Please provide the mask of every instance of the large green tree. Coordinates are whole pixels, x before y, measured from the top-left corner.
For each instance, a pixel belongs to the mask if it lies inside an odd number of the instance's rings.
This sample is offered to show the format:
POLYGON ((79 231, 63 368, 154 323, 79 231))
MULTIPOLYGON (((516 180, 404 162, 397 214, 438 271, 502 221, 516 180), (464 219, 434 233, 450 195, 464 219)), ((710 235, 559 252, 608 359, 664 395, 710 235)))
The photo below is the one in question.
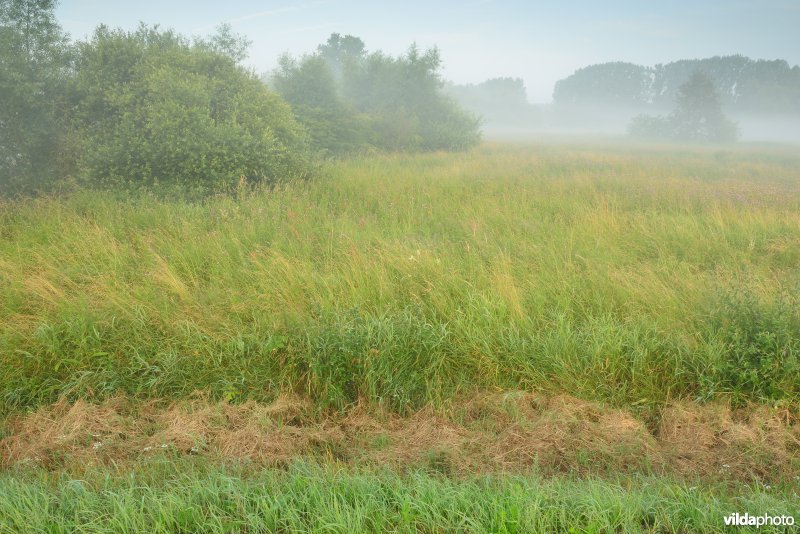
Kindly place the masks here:
POLYGON ((345 97, 357 110, 372 115, 377 144, 381 147, 396 150, 462 150, 474 145, 480 139, 479 120, 459 107, 454 100, 444 94, 442 80, 439 74, 442 62, 437 48, 421 51, 413 44, 403 56, 393 57, 377 52, 366 57, 362 66, 343 82, 345 97))
POLYGON ((65 84, 69 70, 69 50, 68 41, 53 15, 57 0, 0 0, 0 191, 32 190, 50 177, 57 160, 61 120, 64 107, 65 84))
POLYGON ((414 45, 403 56, 393 57, 379 52, 367 53, 361 40, 355 37, 332 34, 326 43, 318 47, 317 53, 296 60, 285 56, 269 81, 281 95, 291 103, 299 120, 307 126, 317 148, 339 152, 369 146, 392 150, 460 150, 474 145, 480 138, 478 119, 463 110, 443 92, 443 84, 439 74, 441 62, 437 49, 421 51, 414 45))

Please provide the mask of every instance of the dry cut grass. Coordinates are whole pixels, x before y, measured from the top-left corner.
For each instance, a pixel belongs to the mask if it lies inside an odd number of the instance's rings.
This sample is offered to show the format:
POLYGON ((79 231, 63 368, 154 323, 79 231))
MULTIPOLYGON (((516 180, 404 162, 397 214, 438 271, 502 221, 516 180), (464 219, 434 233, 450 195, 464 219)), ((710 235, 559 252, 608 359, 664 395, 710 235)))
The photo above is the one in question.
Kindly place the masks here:
POLYGON ((736 409, 720 402, 703 405, 680 401, 664 408, 654 429, 630 412, 567 396, 512 392, 476 396, 458 401, 448 413, 425 408, 406 417, 368 410, 361 406, 334 416, 315 416, 310 402, 286 395, 268 406, 250 401, 238 406, 199 399, 169 405, 135 404, 119 397, 100 404, 59 403, 10 420, 7 437, 0 441, 0 466, 35 464, 54 470, 85 465, 134 463, 156 455, 201 456, 213 461, 238 460, 265 466, 281 466, 302 458, 328 459, 352 465, 377 465, 403 469, 425 468, 453 475, 541 472, 590 474, 641 473, 718 480, 790 481, 800 474, 800 421, 797 413, 755 405, 736 409))

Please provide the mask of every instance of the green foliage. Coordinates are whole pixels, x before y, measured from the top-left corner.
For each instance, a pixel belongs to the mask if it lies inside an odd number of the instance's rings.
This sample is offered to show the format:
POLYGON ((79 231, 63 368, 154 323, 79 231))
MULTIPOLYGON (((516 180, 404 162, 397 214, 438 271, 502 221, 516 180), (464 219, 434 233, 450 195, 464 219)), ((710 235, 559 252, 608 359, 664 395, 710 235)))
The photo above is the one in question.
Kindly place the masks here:
POLYGON ((345 69, 357 68, 358 64, 362 61, 366 54, 365 44, 360 38, 350 35, 341 36, 339 33, 332 33, 329 37, 325 44, 319 45, 317 50, 318 54, 328 64, 337 80, 341 81, 345 69))
POLYGON ((715 366, 713 375, 719 389, 732 393, 738 398, 754 397, 766 401, 774 401, 787 398, 796 398, 800 393, 800 295, 797 291, 783 293, 770 302, 758 298, 752 291, 740 290, 725 295, 711 317, 712 335, 717 336, 724 345, 723 355, 715 366))
POLYGON ((433 395, 441 399, 451 397, 474 371, 467 362, 458 369, 446 369, 448 360, 452 359, 455 340, 451 338, 446 325, 439 322, 428 322, 420 312, 409 309, 376 317, 368 314, 360 314, 354 309, 347 313, 337 314, 319 321, 318 325, 309 331, 303 348, 297 358, 308 371, 312 395, 325 405, 341 408, 364 398, 393 410, 402 411, 420 406, 433 395))
POLYGON ((338 93, 337 83, 328 62, 321 56, 308 56, 299 61, 285 55, 279 59, 279 66, 271 78, 271 83, 275 89, 292 107, 297 118, 308 130, 312 145, 318 150, 340 154, 357 150, 367 144, 369 133, 369 123, 367 117, 359 115, 343 101, 338 93))
POLYGON ((0 0, 0 194, 34 190, 42 185, 43 180, 57 172, 60 128, 64 106, 64 89, 70 58, 67 40, 56 21, 53 13, 57 4, 56 0, 0 0))
POLYGON ((201 46, 205 46, 216 52, 226 56, 235 62, 239 63, 248 57, 248 49, 252 42, 234 33, 231 25, 226 23, 217 27, 216 32, 211 38, 206 41, 200 40, 195 43, 201 46))
POLYGON ((379 53, 366 54, 362 41, 356 37, 333 34, 325 45, 320 46, 317 54, 305 56, 298 61, 285 56, 270 80, 276 90, 291 103, 299 120, 307 127, 317 148, 340 153, 371 145, 382 149, 421 151, 446 150, 461 150, 471 147, 479 141, 478 121, 458 107, 455 102, 443 94, 438 72, 441 62, 436 49, 422 53, 413 45, 404 56, 395 58, 379 53))
POLYGON ((90 41, 80 44, 73 96, 76 109, 73 125, 82 144, 76 163, 80 173, 90 182, 112 187, 163 184, 175 184, 192 189, 211 190, 236 184, 242 179, 275 182, 305 175, 308 171, 305 131, 293 118, 289 107, 234 61, 241 56, 242 50, 225 30, 215 40, 191 44, 172 32, 143 26, 133 33, 100 27, 90 41))
POLYGON ((438 75, 441 61, 437 48, 421 52, 413 45, 404 56, 393 58, 377 52, 369 55, 354 72, 350 73, 343 82, 343 93, 347 101, 360 111, 369 114, 373 120, 373 129, 376 135, 374 142, 379 147, 394 150, 461 150, 471 147, 479 141, 478 120, 460 109, 455 102, 441 92, 442 83, 438 75))
POLYGON ((311 147, 322 153, 344 154, 376 147, 394 150, 464 149, 478 142, 477 123, 441 93, 438 51, 421 54, 414 48, 400 58, 366 53, 361 39, 333 34, 317 53, 297 61, 284 56, 272 82, 286 100, 266 89, 253 74, 237 64, 246 57, 248 43, 223 24, 211 38, 191 41, 174 32, 142 25, 133 33, 100 26, 89 40, 70 47, 53 16, 56 0, 2 0, 0 12, 0 193, 9 193, 82 184, 121 191, 155 187, 198 196, 250 182, 274 183, 307 176, 311 170, 311 147))
POLYGON ((656 117, 641 115, 635 117, 629 126, 629 133, 635 137, 648 139, 667 139, 696 142, 734 142, 738 136, 738 129, 736 124, 727 119, 722 112, 718 94, 711 79, 700 72, 696 72, 678 89, 675 109, 668 117, 656 117))

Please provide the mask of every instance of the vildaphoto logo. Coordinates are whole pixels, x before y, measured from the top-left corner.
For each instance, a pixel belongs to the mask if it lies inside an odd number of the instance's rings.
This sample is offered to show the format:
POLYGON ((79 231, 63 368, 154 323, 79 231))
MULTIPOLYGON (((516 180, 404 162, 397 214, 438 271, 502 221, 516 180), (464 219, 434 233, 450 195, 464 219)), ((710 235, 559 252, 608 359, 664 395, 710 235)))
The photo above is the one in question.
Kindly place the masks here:
POLYGON ((780 515, 782 516, 771 516, 766 514, 760 515, 751 515, 748 513, 740 514, 736 512, 724 517, 725 526, 754 526, 757 528, 764 526, 791 526, 795 525, 795 518, 792 516, 780 515))

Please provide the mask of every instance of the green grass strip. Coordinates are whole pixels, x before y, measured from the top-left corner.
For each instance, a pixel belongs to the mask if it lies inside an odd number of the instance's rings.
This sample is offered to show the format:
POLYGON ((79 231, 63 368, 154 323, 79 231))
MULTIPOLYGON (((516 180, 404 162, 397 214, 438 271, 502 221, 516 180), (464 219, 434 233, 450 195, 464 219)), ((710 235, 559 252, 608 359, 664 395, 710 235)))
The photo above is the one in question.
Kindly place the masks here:
MULTIPOLYGON (((486 477, 457 480, 420 472, 401 474, 383 470, 348 470, 330 466, 297 463, 285 470, 269 470, 250 473, 235 467, 220 468, 197 462, 179 465, 166 461, 127 473, 91 471, 78 478, 33 471, 0 474, 0 532, 59 532, 110 533, 139 532, 483 532, 724 532, 724 517, 732 513, 800 516, 800 504, 790 488, 740 487, 736 489, 717 487, 692 487, 665 479, 647 477, 609 481, 594 479, 519 477, 486 477)), ((777 532, 781 529, 762 527, 759 532, 777 532)))

